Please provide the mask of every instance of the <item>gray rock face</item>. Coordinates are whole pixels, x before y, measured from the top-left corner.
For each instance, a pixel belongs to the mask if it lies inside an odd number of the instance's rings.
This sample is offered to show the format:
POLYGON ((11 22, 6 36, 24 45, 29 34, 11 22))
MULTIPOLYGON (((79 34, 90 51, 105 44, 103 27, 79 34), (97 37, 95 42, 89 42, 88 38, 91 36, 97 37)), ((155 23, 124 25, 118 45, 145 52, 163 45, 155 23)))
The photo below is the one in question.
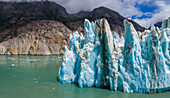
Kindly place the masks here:
MULTIPOLYGON (((81 12, 73 15, 68 13, 67 12, 64 7, 60 6, 61 5, 54 3, 56 2, 42 1, 38 1, 34 2, 0 2, 0 42, 1 42, 7 37, 10 35, 18 36, 16 35, 18 35, 16 31, 19 28, 33 21, 42 20, 52 20, 61 22, 65 25, 71 30, 75 31, 77 30, 80 32, 84 33, 84 26, 83 26, 85 18, 94 21, 94 20, 103 18, 107 19, 110 25, 112 31, 116 31, 119 35, 124 35, 124 32, 123 21, 125 18, 118 13, 114 11, 104 7, 100 7, 95 9, 91 12, 81 12), (5 33, 4 32, 5 30, 9 31, 5 33)), ((134 25, 135 29, 139 31, 143 31, 145 28, 142 27, 135 22, 131 21, 134 25)))
POLYGON ((0 43, 0 54, 22 54, 37 55, 41 55, 60 54, 64 54, 64 47, 69 45, 69 40, 68 42, 69 37, 69 33, 71 33, 73 32, 66 27, 66 26, 59 22, 46 20, 43 20, 39 21, 35 21, 28 24, 16 30, 16 33, 17 31, 19 35, 16 37, 14 37, 6 38, 4 42, 0 43))
MULTIPOLYGON (((107 19, 108 23, 109 22, 111 30, 114 31, 115 31, 120 35, 124 35, 125 33, 124 34, 124 29, 123 20, 126 19, 117 12, 112 10, 105 7, 98 7, 100 8, 96 8, 91 12, 81 12, 77 14, 77 16, 82 18, 86 18, 92 21, 94 21, 98 19, 104 18, 107 19)), ((129 20, 129 21, 133 23, 134 26, 137 31, 143 31, 146 29, 140 26, 140 25, 133 21, 129 20)))

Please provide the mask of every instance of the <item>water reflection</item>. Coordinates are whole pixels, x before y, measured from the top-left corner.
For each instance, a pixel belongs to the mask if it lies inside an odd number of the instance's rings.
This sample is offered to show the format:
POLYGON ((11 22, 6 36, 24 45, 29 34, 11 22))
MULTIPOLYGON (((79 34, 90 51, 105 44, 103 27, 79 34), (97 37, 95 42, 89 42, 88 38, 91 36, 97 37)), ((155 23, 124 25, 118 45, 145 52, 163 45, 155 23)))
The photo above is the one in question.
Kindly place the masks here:
POLYGON ((62 56, 62 55, 45 56, 38 56, 22 55, 0 55, 0 62, 1 60, 0 64, 1 66, 5 66, 9 65, 10 67, 10 65, 14 67, 14 66, 17 67, 28 67, 37 69, 38 68, 52 68, 56 66, 61 66, 62 56))

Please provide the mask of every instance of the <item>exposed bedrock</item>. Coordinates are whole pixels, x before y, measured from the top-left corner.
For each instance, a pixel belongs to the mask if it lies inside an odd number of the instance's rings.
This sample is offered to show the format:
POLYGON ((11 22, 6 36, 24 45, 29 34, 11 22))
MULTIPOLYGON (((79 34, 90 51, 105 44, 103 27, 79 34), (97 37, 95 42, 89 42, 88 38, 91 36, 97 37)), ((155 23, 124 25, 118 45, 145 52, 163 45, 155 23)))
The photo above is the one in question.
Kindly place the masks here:
POLYGON ((68 29, 65 25, 59 22, 47 20, 38 20, 40 21, 35 21, 28 24, 16 30, 18 31, 15 31, 19 33, 19 35, 18 36, 11 38, 6 38, 6 41, 4 41, 1 43, 0 44, 0 54, 13 54, 18 55, 16 54, 38 55, 43 55, 60 54, 64 54, 64 49, 65 45, 68 46, 69 46, 69 33, 72 33, 72 31, 68 29))

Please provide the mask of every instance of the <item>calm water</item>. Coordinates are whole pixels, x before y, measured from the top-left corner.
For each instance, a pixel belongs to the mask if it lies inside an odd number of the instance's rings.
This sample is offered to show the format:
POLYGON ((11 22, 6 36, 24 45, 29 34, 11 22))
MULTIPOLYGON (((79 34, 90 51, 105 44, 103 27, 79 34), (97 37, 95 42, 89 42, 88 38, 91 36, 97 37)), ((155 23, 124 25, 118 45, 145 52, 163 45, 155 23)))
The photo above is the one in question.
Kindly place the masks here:
POLYGON ((108 89, 92 88, 80 88, 75 84, 62 84, 57 81, 58 73, 59 68, 61 64, 62 56, 20 56, 12 55, 14 56, 8 56, 0 55, 0 98, 133 98, 164 98, 170 98, 170 91, 158 94, 146 94, 130 93, 130 94, 117 91, 118 92, 107 90, 108 89))

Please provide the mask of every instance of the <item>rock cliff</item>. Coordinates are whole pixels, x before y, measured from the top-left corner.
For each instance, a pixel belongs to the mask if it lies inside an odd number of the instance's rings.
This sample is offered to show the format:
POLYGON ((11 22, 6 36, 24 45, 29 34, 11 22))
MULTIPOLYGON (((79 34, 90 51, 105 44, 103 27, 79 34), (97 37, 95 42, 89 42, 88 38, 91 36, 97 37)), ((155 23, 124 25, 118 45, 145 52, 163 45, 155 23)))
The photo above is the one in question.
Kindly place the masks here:
MULTIPOLYGON (((49 1, 45 1, 41 0, 43 1, 24 2, 4 2, 0 1, 0 42, 4 41, 5 38, 11 35, 18 35, 18 32, 15 30, 31 22, 39 20, 51 20, 58 21, 62 23, 67 26, 70 30, 75 31, 82 31, 80 32, 84 33, 84 28, 83 24, 85 19, 89 19, 89 20, 93 21, 97 19, 106 18, 108 21, 111 27, 111 30, 116 32, 121 35, 124 35, 124 32, 123 21, 125 18, 115 11, 112 10, 105 7, 101 7, 97 8, 90 12, 82 12, 72 15, 74 14, 69 14, 64 7, 54 2, 49 1), (5 33, 3 32, 6 31, 5 33)), ((142 27, 138 24, 135 22, 131 20, 131 22, 133 22, 135 28, 140 31, 143 31, 147 28, 142 27)))
POLYGON ((0 43, 0 54, 25 54, 36 55, 40 55, 59 54, 64 54, 64 47, 69 45, 69 33, 71 33, 73 32, 66 27, 66 26, 59 22, 46 20, 41 20, 39 21, 35 21, 28 24, 27 25, 17 29, 16 31, 18 35, 16 36, 18 37, 12 36, 12 35, 5 39, 7 41, 0 43))

